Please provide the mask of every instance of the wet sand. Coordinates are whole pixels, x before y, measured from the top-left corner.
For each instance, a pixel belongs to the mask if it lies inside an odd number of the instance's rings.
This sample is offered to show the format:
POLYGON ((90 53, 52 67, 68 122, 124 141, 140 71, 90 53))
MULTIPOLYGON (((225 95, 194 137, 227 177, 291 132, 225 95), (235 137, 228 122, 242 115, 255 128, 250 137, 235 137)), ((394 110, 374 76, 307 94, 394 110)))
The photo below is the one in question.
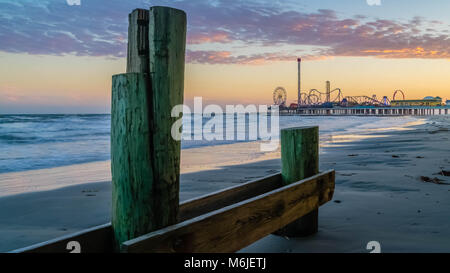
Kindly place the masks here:
POLYGON ((298 252, 302 253, 317 252, 349 253, 354 252, 371 252, 366 249, 368 241, 379 241, 382 252, 450 252, 450 184, 450 177, 444 176, 443 170, 450 170, 450 118, 432 118, 424 125, 418 126, 415 130, 391 132, 389 137, 373 138, 347 144, 343 146, 329 149, 329 152, 321 157, 321 169, 333 168, 337 171, 335 196, 332 201, 319 208, 319 234, 305 238, 283 238, 271 235, 246 248, 242 252, 298 252), (440 184, 423 181, 427 177, 440 184), (436 120, 445 124, 433 124, 436 120))
MULTIPOLYGON (((371 137, 332 137, 324 143, 320 157, 321 170, 333 168, 337 170, 335 195, 333 200, 319 209, 319 234, 305 238, 284 238, 271 235, 242 250, 242 252, 368 252, 365 247, 369 241, 379 241, 383 252, 450 252, 450 184, 450 178, 441 174, 441 170, 450 171, 450 117, 431 117, 422 125, 417 125, 405 130, 393 130, 388 132, 375 130, 366 132, 371 137)), ((83 179, 91 172, 102 182, 63 187, 58 189, 29 189, 41 191, 0 197, 0 253, 47 240, 79 230, 109 222, 111 203, 111 186, 105 166, 108 162, 84 163, 81 173, 78 165, 20 173, 21 180, 34 179, 73 179, 63 185, 78 184, 77 179, 83 179)), ((213 146, 184 150, 182 154, 180 196, 182 201, 213 191, 262 177, 280 170, 279 152, 264 154, 258 152, 258 143, 240 143, 231 145, 213 146)))

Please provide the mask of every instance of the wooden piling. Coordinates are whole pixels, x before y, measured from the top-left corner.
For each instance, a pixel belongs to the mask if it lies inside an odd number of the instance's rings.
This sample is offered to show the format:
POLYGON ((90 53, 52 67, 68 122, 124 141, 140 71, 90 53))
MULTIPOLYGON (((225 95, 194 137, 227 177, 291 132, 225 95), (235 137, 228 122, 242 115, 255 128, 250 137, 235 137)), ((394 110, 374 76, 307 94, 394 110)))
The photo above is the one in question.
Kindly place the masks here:
POLYGON ((149 10, 141 9, 135 9, 129 16, 128 38, 127 59, 127 68, 126 72, 129 73, 135 72, 136 73, 149 73, 149 14, 149 10))
POLYGON ((177 222, 179 202, 179 186, 181 142, 175 140, 171 134, 172 125, 181 117, 171 117, 172 107, 183 104, 184 94, 185 49, 186 41, 186 15, 184 11, 172 8, 158 7, 150 7, 149 22, 150 77, 153 95, 152 114, 153 112, 152 123, 153 161, 155 185, 154 194, 158 198, 157 207, 154 216, 160 228, 177 222))
POLYGON ((111 137, 112 202, 112 222, 117 250, 121 242, 146 233, 155 229, 156 225, 153 214, 154 209, 153 190, 154 181, 153 176, 152 159, 150 137, 151 132, 150 127, 148 102, 151 98, 148 92, 148 81, 144 74, 136 73, 128 73, 113 76, 112 85, 111 137))
POLYGON ((177 223, 179 204, 179 185, 181 144, 171 136, 171 126, 179 117, 171 118, 171 111, 174 106, 183 104, 184 82, 184 66, 186 35, 186 15, 183 11, 165 7, 152 7, 148 12, 144 10, 134 10, 130 18, 127 72, 138 72, 113 76, 112 93, 111 148, 111 164, 113 187, 112 227, 117 251, 122 242, 164 227, 177 223), (148 46, 144 40, 144 31, 148 31, 148 46), (148 27, 144 23, 148 17, 148 27))
MULTIPOLYGON (((319 127, 301 127, 299 128, 291 128, 281 130, 281 143, 282 179, 284 186, 312 176, 319 173, 319 127)), ((311 212, 279 230, 274 234, 290 237, 301 237, 313 234, 318 231, 318 207, 311 212)))

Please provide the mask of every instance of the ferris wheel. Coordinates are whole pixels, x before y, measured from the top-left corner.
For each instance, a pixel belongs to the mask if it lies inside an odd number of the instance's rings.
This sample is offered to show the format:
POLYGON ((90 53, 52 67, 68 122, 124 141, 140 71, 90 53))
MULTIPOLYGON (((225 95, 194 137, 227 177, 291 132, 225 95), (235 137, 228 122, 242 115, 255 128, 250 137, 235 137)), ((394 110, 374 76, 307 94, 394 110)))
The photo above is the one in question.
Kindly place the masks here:
POLYGON ((274 104, 279 106, 284 105, 286 104, 287 98, 287 94, 286 90, 282 87, 278 87, 274 90, 273 95, 273 100, 274 104))

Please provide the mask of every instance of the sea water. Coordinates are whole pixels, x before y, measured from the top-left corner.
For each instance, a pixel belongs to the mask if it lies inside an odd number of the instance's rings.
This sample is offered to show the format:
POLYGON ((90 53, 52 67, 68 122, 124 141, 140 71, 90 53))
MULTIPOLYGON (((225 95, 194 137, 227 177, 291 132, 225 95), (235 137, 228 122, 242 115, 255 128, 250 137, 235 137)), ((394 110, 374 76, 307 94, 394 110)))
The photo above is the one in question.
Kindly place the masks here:
MULTIPOLYGON (((0 173, 16 172, 41 169, 107 160, 110 160, 110 115, 0 115, 0 173)), ((413 122, 417 122, 417 118, 411 117, 383 117, 329 116, 314 116, 310 117, 296 116, 280 116, 279 127, 283 128, 304 126, 319 126, 320 130, 321 141, 325 141, 331 136, 347 136, 364 135, 372 131, 388 131, 394 128, 400 128, 413 122)), ((191 131, 183 131, 182 149, 186 149, 205 146, 229 144, 237 142, 256 141, 249 137, 248 131, 255 119, 247 115, 245 119, 234 118, 235 134, 241 129, 245 130, 245 138, 229 140, 188 140, 187 136, 196 134, 203 126, 192 126, 196 116, 192 114, 191 119, 191 131)), ((209 116, 201 118, 203 125, 210 120, 209 116)), ((190 119, 183 119, 184 128, 188 128, 187 123, 190 119)), ((224 116, 223 126, 227 126, 224 116)))

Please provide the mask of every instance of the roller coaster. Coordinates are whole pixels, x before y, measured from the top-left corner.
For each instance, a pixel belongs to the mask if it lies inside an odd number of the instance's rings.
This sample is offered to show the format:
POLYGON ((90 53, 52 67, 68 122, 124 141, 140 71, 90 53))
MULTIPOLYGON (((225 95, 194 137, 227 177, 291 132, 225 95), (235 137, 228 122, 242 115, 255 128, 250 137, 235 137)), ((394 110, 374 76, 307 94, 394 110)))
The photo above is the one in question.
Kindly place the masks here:
MULTIPOLYGON (((386 96, 379 100, 375 94, 371 97, 363 95, 361 96, 345 96, 340 88, 331 89, 331 85, 330 81, 326 81, 326 88, 325 92, 322 92, 317 89, 310 89, 309 92, 301 92, 301 58, 297 58, 298 68, 298 95, 297 102, 289 105, 286 104, 287 100, 287 91, 282 87, 277 87, 273 93, 273 100, 274 104, 279 106, 282 109, 294 110, 300 108, 316 107, 327 108, 335 106, 345 107, 362 106, 374 106, 379 107, 391 105, 391 100, 386 96)), ((402 96, 402 100, 405 100, 405 93, 401 90, 395 90, 392 97, 392 101, 397 101, 396 97, 400 95, 402 96)))
POLYGON ((358 105, 369 106, 385 106, 390 105, 390 101, 388 97, 384 96, 382 100, 378 100, 375 94, 371 97, 365 96, 350 96, 344 97, 340 104, 342 106, 354 106, 358 105))
MULTIPOLYGON (((326 81, 326 91, 322 92, 317 89, 311 89, 308 93, 304 92, 300 92, 299 102, 301 107, 326 107, 339 106, 343 107, 364 106, 374 106, 379 107, 391 105, 391 100, 386 96, 380 99, 375 94, 371 97, 363 95, 359 96, 344 96, 342 90, 339 88, 331 89, 330 81, 326 81)), ((283 108, 297 108, 298 106, 295 102, 289 107, 286 105, 287 97, 287 91, 282 87, 277 87, 273 93, 273 100, 275 105, 278 105, 283 108)), ((395 90, 392 97, 392 101, 396 100, 399 95, 403 101, 405 98, 405 93, 401 90, 395 90)))
MULTIPOLYGON (((331 89, 329 80, 326 84, 326 92, 322 92, 316 89, 312 89, 307 93, 301 91, 299 101, 302 106, 308 107, 321 106, 332 105, 336 105, 344 107, 348 107, 360 105, 367 106, 388 106, 391 104, 391 100, 386 96, 379 100, 375 94, 371 97, 363 95, 361 96, 344 96, 342 90, 339 88, 331 89)), ((401 95, 403 100, 405 99, 405 93, 401 90, 395 90, 393 95, 392 100, 396 100, 397 96, 401 95)))
POLYGON ((340 88, 336 88, 336 89, 324 93, 316 89, 311 89, 309 93, 308 94, 304 93, 301 93, 301 104, 308 105, 318 105, 329 102, 341 102, 343 98, 343 96, 342 92, 340 88))
POLYGON ((344 106, 353 106, 357 105, 374 106, 386 106, 390 105, 391 100, 385 95, 380 101, 374 94, 372 97, 361 95, 363 96, 343 96, 341 89, 337 88, 332 90, 329 95, 325 93, 321 92, 316 89, 311 89, 309 93, 301 93, 300 101, 301 105, 308 106, 316 106, 325 104, 330 103, 335 105, 344 106))

